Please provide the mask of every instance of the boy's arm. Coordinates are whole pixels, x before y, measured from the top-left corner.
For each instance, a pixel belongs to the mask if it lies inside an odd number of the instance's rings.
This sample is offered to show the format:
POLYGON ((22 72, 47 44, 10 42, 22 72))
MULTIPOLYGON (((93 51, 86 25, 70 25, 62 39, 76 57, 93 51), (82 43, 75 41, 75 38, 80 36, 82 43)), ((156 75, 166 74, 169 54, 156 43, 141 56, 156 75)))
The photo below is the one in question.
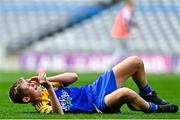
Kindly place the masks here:
POLYGON ((52 82, 61 82, 67 85, 71 84, 77 80, 78 79, 78 75, 75 73, 63 73, 61 74, 49 77, 45 78, 49 81, 52 82))
POLYGON ((40 74, 39 76, 39 80, 40 84, 46 88, 49 94, 49 97, 50 99, 53 112, 54 113, 62 114, 63 116, 64 113, 60 104, 54 91, 54 89, 50 82, 45 78, 45 74, 40 74))
POLYGON ((53 112, 54 113, 62 114, 63 116, 64 113, 58 100, 56 95, 54 91, 54 89, 52 85, 48 83, 47 83, 40 84, 46 88, 49 94, 49 97, 51 101, 51 104, 53 112))

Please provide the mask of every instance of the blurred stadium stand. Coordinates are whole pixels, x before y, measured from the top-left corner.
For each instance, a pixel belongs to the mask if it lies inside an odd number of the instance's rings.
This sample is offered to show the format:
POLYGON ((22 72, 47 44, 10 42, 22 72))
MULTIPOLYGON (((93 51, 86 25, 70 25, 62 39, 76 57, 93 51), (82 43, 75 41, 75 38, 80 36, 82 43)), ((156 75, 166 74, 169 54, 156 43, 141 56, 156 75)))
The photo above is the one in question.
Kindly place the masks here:
POLYGON ((138 6, 135 18, 138 22, 140 25, 140 30, 135 33, 137 35, 135 39, 133 45, 130 44, 133 49, 133 46, 135 50, 142 52, 142 51, 146 53, 151 52, 149 53, 169 54, 178 54, 180 53, 180 49, 178 46, 180 38, 180 29, 179 31, 180 25, 180 21, 179 17, 180 9, 180 1, 176 0, 153 0, 149 2, 144 0, 143 0, 141 1, 140 1, 138 6))
POLYGON ((1 29, 2 27, 1 32, 2 35, 1 40, 5 42, 7 42, 8 48, 8 50, 13 51, 18 51, 23 49, 37 41, 43 40, 45 38, 54 34, 54 33, 61 32, 66 28, 70 27, 77 23, 81 22, 84 19, 86 19, 96 14, 100 11, 109 4, 108 0, 105 2, 101 2, 104 0, 87 0, 83 2, 84 1, 78 0, 60 0, 62 1, 56 0, 25 0, 27 1, 21 0, 1 0, 0 3, 0 11, 1 29))
MULTIPOLYGON (((1 42, 7 45, 7 51, 10 53, 17 53, 23 51, 48 52, 57 53, 81 52, 82 53, 111 53, 113 49, 112 39, 110 33, 114 18, 123 5, 122 3, 115 3, 110 0, 0 0, 0 26, 1 42)), ((129 46, 135 53, 149 53, 168 54, 172 55, 176 54, 180 54, 180 46, 179 48, 180 40, 180 0, 139 0, 135 2, 137 6, 134 18, 138 23, 140 27, 139 29, 132 29, 133 36, 129 42, 129 46)))

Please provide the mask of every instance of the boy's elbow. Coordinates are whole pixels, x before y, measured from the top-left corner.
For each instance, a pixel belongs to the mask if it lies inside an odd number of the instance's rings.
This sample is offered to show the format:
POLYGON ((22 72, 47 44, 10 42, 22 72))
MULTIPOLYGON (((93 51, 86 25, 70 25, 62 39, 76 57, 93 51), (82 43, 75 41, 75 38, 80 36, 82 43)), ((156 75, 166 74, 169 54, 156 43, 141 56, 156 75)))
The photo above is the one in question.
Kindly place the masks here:
POLYGON ((73 73, 73 77, 75 81, 78 80, 78 74, 77 73, 73 73))

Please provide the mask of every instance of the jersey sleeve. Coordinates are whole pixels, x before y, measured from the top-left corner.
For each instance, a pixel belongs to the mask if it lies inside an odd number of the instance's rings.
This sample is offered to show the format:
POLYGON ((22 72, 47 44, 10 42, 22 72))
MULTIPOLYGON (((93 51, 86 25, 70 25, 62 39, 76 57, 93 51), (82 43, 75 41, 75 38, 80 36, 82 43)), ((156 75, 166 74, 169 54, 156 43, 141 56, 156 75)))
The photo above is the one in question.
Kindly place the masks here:
POLYGON ((61 82, 52 82, 50 83, 54 86, 53 87, 61 88, 59 87, 64 87, 64 84, 61 82))
POLYGON ((46 103, 42 102, 41 102, 35 105, 35 107, 36 111, 40 113, 53 113, 52 107, 46 103))

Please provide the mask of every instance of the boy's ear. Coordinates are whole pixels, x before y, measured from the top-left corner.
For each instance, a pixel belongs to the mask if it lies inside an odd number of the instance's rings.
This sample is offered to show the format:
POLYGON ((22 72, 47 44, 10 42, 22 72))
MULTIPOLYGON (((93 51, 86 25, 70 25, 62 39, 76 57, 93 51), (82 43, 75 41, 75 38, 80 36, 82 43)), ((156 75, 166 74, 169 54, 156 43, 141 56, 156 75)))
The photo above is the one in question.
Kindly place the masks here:
POLYGON ((30 101, 30 97, 23 97, 22 100, 24 103, 29 103, 30 101))

